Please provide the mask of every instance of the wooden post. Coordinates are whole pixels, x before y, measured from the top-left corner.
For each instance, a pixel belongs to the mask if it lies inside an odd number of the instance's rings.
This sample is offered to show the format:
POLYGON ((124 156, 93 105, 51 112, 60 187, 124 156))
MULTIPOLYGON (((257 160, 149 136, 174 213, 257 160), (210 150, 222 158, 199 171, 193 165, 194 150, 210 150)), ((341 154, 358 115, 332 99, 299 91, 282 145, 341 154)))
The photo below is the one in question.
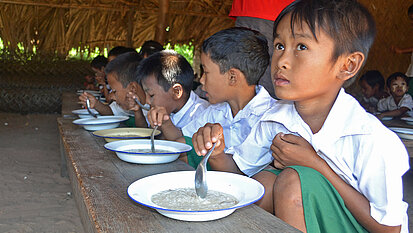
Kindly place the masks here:
POLYGON ((159 0, 159 5, 158 20, 156 28, 155 37, 155 41, 157 41, 162 44, 164 44, 166 37, 166 32, 167 16, 169 8, 169 0, 159 0))
POLYGON ((134 13, 134 8, 131 8, 127 13, 127 34, 126 43, 127 47, 133 47, 133 33, 134 23, 133 19, 134 13))

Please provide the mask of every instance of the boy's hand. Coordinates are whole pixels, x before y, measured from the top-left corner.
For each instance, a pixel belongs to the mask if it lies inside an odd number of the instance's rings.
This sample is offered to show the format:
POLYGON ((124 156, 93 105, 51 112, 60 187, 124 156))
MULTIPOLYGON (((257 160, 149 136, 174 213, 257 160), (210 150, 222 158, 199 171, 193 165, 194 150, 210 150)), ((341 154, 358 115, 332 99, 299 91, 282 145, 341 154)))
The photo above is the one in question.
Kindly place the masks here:
POLYGON ((100 85, 104 85, 105 86, 106 85, 105 78, 104 76, 95 76, 96 82, 100 85))
POLYGON ((135 112, 140 110, 141 109, 139 105, 136 103, 134 99, 136 98, 140 101, 139 97, 132 92, 128 92, 126 95, 126 101, 128 106, 128 110, 135 111, 135 112))
POLYGON ((157 107, 151 107, 147 115, 148 120, 151 126, 157 126, 155 125, 162 126, 162 124, 169 120, 170 122, 170 118, 168 113, 167 112, 165 107, 155 106, 157 107))
POLYGON ((203 127, 199 128, 197 132, 193 135, 192 140, 195 152, 199 155, 203 155, 202 156, 206 155, 207 151, 211 148, 213 143, 217 143, 216 144, 215 148, 211 155, 211 157, 215 155, 223 153, 225 148, 225 144, 222 126, 218 123, 213 124, 209 123, 208 123, 203 127))
POLYGON ((79 97, 79 101, 80 99, 81 103, 85 108, 86 106, 86 101, 88 97, 90 104, 90 108, 95 108, 96 104, 96 103, 98 100, 91 94, 87 92, 82 93, 79 97))
POLYGON ((278 133, 273 140, 271 147, 272 155, 274 158, 274 166, 278 169, 282 169, 288 166, 297 165, 315 168, 315 162, 320 159, 320 158, 315 151, 311 145, 302 137, 291 134, 278 133))

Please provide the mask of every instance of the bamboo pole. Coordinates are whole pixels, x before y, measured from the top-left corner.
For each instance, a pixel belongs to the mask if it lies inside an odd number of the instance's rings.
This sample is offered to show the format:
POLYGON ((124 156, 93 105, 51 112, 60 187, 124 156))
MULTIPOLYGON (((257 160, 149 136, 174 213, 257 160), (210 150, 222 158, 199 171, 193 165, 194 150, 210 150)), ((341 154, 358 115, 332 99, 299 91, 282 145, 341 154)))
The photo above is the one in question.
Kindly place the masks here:
POLYGON ((126 27, 127 27, 126 44, 129 47, 133 47, 133 40, 132 42, 133 34, 134 23, 133 19, 134 13, 134 8, 130 8, 127 14, 127 21, 126 19, 127 24, 126 27))
POLYGON ((167 15, 168 14, 169 4, 169 0, 159 0, 159 6, 158 19, 156 27, 155 37, 155 41, 157 41, 162 44, 164 44, 166 36, 167 15))

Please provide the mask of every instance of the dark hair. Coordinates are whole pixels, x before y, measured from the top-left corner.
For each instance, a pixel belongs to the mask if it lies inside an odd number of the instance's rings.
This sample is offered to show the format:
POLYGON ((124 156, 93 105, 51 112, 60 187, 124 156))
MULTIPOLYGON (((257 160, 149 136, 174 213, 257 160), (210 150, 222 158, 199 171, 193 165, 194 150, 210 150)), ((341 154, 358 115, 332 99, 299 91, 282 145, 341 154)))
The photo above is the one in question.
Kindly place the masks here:
POLYGON ((408 15, 409 15, 413 14, 413 4, 409 6, 411 7, 408 8, 408 15))
MULTIPOLYGON (((367 9, 355 0, 296 0, 289 5, 279 14, 274 23, 273 33, 274 39, 277 35, 277 28, 280 22, 286 15, 291 13, 291 19, 290 23, 293 35, 295 26, 301 27, 304 23, 308 25, 316 41, 317 39, 317 30, 321 29, 327 33, 333 40, 335 44, 332 60, 334 61, 343 54, 352 53, 358 51, 363 53, 365 57, 364 64, 367 59, 369 50, 374 40, 376 33, 375 21, 367 9)), ((349 86, 353 81, 354 77, 346 81, 345 86, 349 86)))
POLYGON ((210 56, 211 60, 219 66, 220 73, 223 74, 233 67, 241 71, 244 75, 249 86, 250 85, 256 85, 268 66, 270 57, 268 51, 267 39, 261 33, 246 28, 232 27, 218 32, 211 36, 203 42, 202 48, 202 52, 210 56))
POLYGON ((192 67, 184 57, 176 52, 171 50, 164 50, 159 52, 155 53, 148 57, 143 60, 136 71, 136 75, 135 76, 139 83, 153 75, 157 79, 158 83, 164 90, 166 92, 175 84, 181 84, 185 93, 189 94, 192 89, 193 82, 194 78, 194 73, 192 67))
POLYGON ((147 40, 149 41, 145 41, 141 48, 140 53, 142 57, 147 56, 149 56, 155 53, 163 50, 163 46, 158 42, 153 40, 147 40))
POLYGON ((108 63, 105 69, 105 73, 108 74, 115 74, 117 79, 122 85, 125 89, 128 85, 128 84, 135 80, 134 75, 136 68, 139 64, 139 63, 142 59, 140 55, 136 52, 128 52, 117 56, 115 59, 108 63))
POLYGON ((108 59, 102 55, 100 55, 96 56, 90 63, 91 67, 98 69, 102 69, 101 68, 106 66, 108 62, 108 59))
POLYGON ((129 52, 134 52, 138 53, 137 52, 134 48, 132 48, 121 46, 117 46, 113 48, 109 51, 108 56, 108 57, 113 56, 117 57, 118 56, 121 54, 129 52))
POLYGON ((403 78, 407 85, 407 87, 409 83, 409 79, 404 73, 398 72, 396 72, 392 74, 387 78, 386 83, 387 87, 390 88, 391 84, 392 81, 399 77, 403 78))
POLYGON ((369 86, 374 87, 375 85, 379 85, 379 90, 383 90, 384 89, 385 81, 383 76, 380 71, 376 70, 370 70, 368 71, 360 77, 359 82, 360 84, 362 81, 366 81, 366 82, 369 86))

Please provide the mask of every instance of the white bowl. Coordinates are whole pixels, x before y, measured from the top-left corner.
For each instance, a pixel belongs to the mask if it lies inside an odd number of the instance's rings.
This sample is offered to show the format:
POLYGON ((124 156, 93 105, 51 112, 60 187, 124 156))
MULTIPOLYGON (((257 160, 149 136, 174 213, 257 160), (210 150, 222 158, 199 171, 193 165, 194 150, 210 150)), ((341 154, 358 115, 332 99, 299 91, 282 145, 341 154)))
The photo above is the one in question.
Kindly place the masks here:
POLYGON ((401 120, 404 120, 407 124, 412 125, 413 125, 413 117, 402 117, 401 120))
POLYGON ((261 199, 264 194, 264 187, 257 181, 249 177, 233 173, 213 171, 208 171, 206 175, 209 190, 213 190, 232 195, 238 199, 239 203, 229 208, 216 210, 190 211, 167 209, 159 206, 151 201, 151 197, 155 194, 168 189, 189 188, 194 188, 195 171, 181 171, 177 172, 171 172, 154 175, 140 179, 132 183, 128 188, 127 192, 130 198, 138 203, 155 209, 162 215, 175 219, 186 221, 209 221, 225 217, 232 213, 237 209, 251 204, 261 199))
POLYGON ((393 127, 389 127, 389 129, 396 133, 400 138, 404 139, 413 140, 413 129, 407 128, 393 127))
POLYGON ((88 90, 77 90, 77 94, 80 95, 84 93, 82 92, 89 92, 87 93, 94 95, 92 96, 99 97, 101 95, 100 91, 88 90))
MULTIPOLYGON (((87 109, 79 109, 77 110, 73 110, 72 113, 76 115, 78 115, 79 118, 90 118, 94 117, 92 116, 88 113, 87 109)), ((99 116, 100 116, 99 112, 94 109, 91 109, 91 111, 99 116)))
POLYGON ((74 124, 83 126, 86 130, 93 131, 99 130, 110 129, 115 128, 119 126, 121 122, 128 120, 130 118, 127 116, 98 116, 98 118, 86 118, 78 119, 73 121, 74 124))
POLYGON ((393 117, 389 116, 387 117, 382 117, 381 120, 384 121, 388 121, 393 119, 393 117))
POLYGON ((159 164, 172 162, 178 158, 180 154, 190 151, 192 147, 186 144, 178 142, 162 140, 154 140, 155 149, 155 153, 141 152, 131 152, 131 150, 137 150, 142 149, 151 150, 151 143, 150 139, 135 139, 133 140, 121 140, 107 143, 103 146, 109 150, 114 151, 121 160, 132 163, 145 164, 159 164), (156 150, 163 150, 166 152, 156 152, 156 150))
MULTIPOLYGON (((116 141, 120 140, 139 139, 149 138, 150 137, 153 130, 154 129, 148 128, 116 128, 114 129, 100 130, 92 133, 93 135, 98 137, 102 137, 108 142, 116 141)), ((156 129, 155 136, 159 135, 162 132, 156 129)))

